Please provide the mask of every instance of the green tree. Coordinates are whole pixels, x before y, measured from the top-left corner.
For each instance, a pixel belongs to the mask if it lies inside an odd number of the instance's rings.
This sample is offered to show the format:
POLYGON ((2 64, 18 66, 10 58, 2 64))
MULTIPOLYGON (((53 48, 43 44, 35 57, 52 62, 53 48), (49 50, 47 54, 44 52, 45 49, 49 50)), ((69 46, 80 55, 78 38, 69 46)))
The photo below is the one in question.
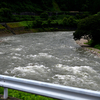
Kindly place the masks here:
POLYGON ((70 16, 67 20, 68 26, 76 26, 76 22, 74 17, 72 16, 70 16))
POLYGON ((92 45, 93 46, 97 44, 100 44, 100 16, 96 15, 92 15, 92 16, 82 19, 78 24, 78 26, 77 30, 73 33, 74 37, 75 40, 80 39, 83 37, 83 36, 88 38, 92 40, 91 46, 92 45))
POLYGON ((12 17, 12 14, 10 9, 6 8, 1 8, 0 11, 0 18, 2 18, 2 21, 11 21, 12 17))
POLYGON ((66 26, 67 24, 67 18, 65 16, 63 19, 63 25, 66 26))
POLYGON ((51 21, 50 17, 47 21, 49 27, 50 26, 51 26, 52 19, 51 21))
POLYGON ((33 21, 32 27, 35 28, 40 28, 42 25, 42 20, 41 19, 37 19, 33 21))
POLYGON ((63 20, 63 25, 66 26, 72 27, 76 27, 76 22, 74 17, 72 16, 71 16, 68 18, 64 17, 63 20))
POLYGON ((49 16, 48 17, 48 13, 44 12, 45 13, 41 13, 40 18, 42 18, 46 20, 47 20, 49 16))

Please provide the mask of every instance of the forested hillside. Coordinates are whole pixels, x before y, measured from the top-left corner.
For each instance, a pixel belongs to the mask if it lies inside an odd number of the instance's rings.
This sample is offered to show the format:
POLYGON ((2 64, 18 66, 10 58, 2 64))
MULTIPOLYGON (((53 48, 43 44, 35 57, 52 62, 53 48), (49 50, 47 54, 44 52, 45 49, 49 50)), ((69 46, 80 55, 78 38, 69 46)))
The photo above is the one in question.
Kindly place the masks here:
POLYGON ((14 1, 10 0, 0 0, 0 8, 8 8, 12 10, 12 12, 26 12, 24 11, 32 12, 36 12, 51 11, 88 11, 92 13, 96 13, 100 11, 100 0, 15 0, 17 1, 13 0, 14 1))

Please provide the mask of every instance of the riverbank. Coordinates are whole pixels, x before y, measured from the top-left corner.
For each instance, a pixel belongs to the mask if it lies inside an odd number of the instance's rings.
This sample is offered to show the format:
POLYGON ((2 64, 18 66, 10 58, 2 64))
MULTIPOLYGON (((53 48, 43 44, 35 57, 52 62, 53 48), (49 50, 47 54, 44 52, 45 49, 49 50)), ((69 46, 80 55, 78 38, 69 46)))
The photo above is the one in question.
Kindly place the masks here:
POLYGON ((34 28, 34 29, 27 29, 26 27, 16 27, 16 28, 12 28, 10 27, 10 30, 5 28, 4 29, 0 29, 0 37, 11 36, 15 34, 15 35, 25 34, 25 33, 36 33, 36 32, 50 32, 50 31, 74 31, 75 30, 74 28, 72 29, 71 28, 61 29, 61 28, 34 28), (14 33, 14 34, 13 33, 14 33))
POLYGON ((79 39, 81 40, 77 40, 76 43, 81 46, 84 50, 86 50, 98 56, 99 58, 100 56, 100 50, 89 46, 88 44, 84 44, 88 42, 86 39, 79 39))
MULTIPOLYGON (((28 33, 36 32, 36 30, 26 29, 24 27, 20 27, 18 28, 13 28, 12 30, 16 35, 28 33)), ((0 29, 0 37, 11 36, 15 35, 10 31, 6 29, 2 29, 1 31, 0 29)))

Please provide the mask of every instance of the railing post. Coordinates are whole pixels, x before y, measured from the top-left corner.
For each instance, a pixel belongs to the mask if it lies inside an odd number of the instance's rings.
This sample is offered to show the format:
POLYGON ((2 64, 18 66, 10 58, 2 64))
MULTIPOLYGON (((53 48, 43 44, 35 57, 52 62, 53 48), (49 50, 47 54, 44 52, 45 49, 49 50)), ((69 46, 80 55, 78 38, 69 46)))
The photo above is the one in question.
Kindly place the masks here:
POLYGON ((8 88, 5 88, 4 86, 4 94, 3 98, 6 99, 8 98, 8 88))

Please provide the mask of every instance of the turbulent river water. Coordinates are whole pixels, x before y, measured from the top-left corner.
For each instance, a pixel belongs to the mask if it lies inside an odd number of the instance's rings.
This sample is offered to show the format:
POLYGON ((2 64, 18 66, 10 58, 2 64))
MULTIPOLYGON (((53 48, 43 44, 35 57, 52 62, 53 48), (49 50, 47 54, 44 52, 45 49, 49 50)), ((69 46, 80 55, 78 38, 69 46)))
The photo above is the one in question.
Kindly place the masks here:
POLYGON ((48 32, 32 33, 19 35, 6 37, 1 37, 0 40, 3 42, 0 42, 0 74, 5 75, 17 77, 21 77, 23 78, 35 80, 57 84, 82 88, 100 91, 100 58, 95 55, 90 53, 90 52, 83 50, 73 39, 73 31, 69 31, 71 32, 48 32))

